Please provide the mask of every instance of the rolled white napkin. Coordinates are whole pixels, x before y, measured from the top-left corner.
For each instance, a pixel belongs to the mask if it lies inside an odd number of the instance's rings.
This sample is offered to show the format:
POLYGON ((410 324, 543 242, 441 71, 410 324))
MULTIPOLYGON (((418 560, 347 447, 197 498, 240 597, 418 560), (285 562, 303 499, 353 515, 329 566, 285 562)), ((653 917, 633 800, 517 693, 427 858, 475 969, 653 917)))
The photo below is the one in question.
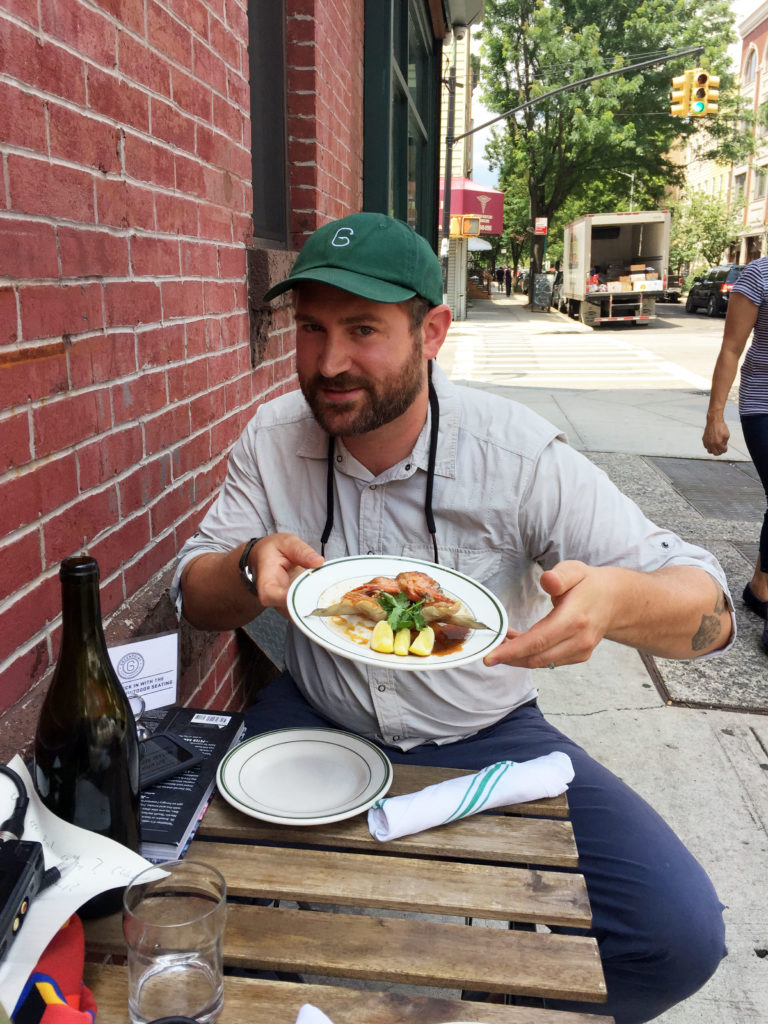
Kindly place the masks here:
POLYGON ((373 837, 383 842, 454 821, 463 817, 496 807, 559 795, 566 791, 575 774, 570 758, 564 752, 555 752, 524 762, 502 761, 489 766, 475 774, 445 781, 428 787, 418 792, 379 800, 368 810, 368 826, 373 837))
POLYGON ((320 1010, 311 1004, 304 1004, 300 1009, 296 1020, 296 1024, 332 1024, 329 1018, 320 1010))

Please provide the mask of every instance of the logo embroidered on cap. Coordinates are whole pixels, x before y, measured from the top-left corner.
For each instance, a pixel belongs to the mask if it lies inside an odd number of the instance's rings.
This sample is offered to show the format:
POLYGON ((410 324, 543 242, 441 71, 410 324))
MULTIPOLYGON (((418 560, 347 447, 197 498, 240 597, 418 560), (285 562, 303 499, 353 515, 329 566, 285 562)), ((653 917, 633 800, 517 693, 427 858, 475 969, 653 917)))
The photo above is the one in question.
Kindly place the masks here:
POLYGON ((331 245, 337 247, 343 247, 351 244, 351 238, 354 234, 354 229, 347 227, 342 227, 337 230, 331 242, 331 245))

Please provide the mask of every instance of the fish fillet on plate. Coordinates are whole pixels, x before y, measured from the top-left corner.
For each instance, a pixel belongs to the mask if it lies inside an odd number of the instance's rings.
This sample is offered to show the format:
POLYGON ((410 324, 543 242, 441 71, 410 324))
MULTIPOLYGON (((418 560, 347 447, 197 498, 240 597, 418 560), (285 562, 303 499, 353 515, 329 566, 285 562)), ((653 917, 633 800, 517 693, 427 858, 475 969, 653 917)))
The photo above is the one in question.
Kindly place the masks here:
POLYGON ((420 612, 426 622, 442 622, 471 629, 488 629, 486 625, 477 621, 463 609, 462 602, 445 593, 433 578, 421 571, 408 571, 397 574, 395 578, 379 576, 346 592, 339 601, 331 605, 314 609, 312 615, 324 617, 351 615, 360 615, 375 622, 385 620, 387 612, 378 599, 381 594, 396 595, 402 593, 413 603, 422 602, 420 612))

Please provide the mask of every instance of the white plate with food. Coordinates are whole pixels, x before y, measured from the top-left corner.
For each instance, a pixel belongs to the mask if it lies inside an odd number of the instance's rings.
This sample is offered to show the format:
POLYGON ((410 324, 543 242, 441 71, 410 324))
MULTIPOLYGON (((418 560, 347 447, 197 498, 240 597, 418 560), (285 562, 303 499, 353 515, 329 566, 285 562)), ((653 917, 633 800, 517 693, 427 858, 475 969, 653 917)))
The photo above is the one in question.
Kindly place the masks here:
POLYGON ((421 671, 460 666, 484 657, 504 639, 507 629, 507 614, 501 603, 486 587, 453 569, 406 556, 351 556, 328 561, 318 568, 306 571, 293 582, 287 596, 287 609, 292 620, 306 636, 334 654, 356 661, 402 670, 421 671))
POLYGON ((339 730, 320 728, 295 728, 275 730, 250 738, 232 749, 220 762, 217 772, 217 785, 225 800, 249 816, 270 822, 294 825, 320 825, 342 820, 364 812, 387 793, 392 783, 392 765, 384 753, 374 744, 361 737, 339 730))

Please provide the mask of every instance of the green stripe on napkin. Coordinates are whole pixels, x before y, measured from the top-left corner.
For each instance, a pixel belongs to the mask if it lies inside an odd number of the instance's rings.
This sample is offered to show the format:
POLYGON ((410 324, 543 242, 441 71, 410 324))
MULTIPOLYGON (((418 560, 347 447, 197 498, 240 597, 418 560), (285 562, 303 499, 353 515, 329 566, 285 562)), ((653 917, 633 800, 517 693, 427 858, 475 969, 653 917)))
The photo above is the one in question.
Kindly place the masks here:
POLYGON ((474 778, 456 809, 443 820, 443 824, 480 811, 489 801, 496 787, 510 768, 514 765, 514 761, 504 761, 490 766, 478 773, 474 778))

